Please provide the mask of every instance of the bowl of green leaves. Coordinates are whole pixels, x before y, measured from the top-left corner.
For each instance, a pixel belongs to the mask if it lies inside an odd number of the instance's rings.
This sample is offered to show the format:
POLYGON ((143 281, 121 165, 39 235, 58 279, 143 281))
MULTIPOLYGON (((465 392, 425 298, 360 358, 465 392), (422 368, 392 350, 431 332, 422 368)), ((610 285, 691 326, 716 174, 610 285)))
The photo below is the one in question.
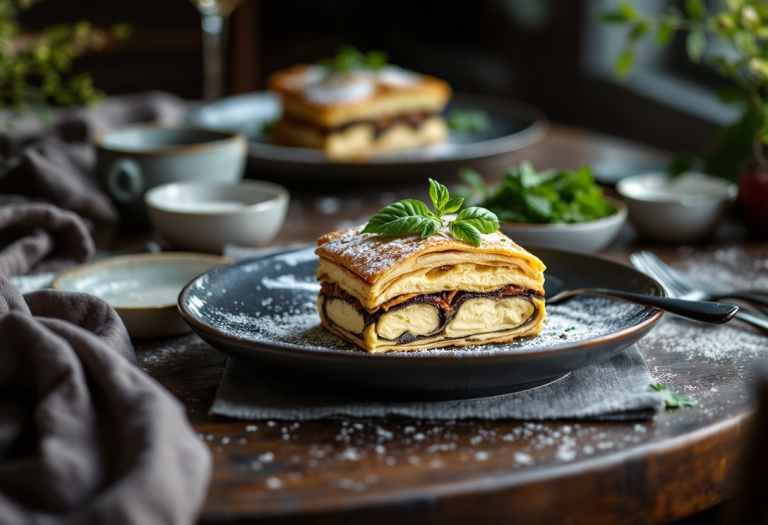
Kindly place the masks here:
POLYGON ((519 166, 507 169, 499 186, 495 188, 489 188, 480 174, 470 169, 461 169, 460 178, 467 184, 457 187, 458 194, 491 211, 499 218, 501 231, 516 242, 525 245, 529 243, 543 246, 587 252, 597 252, 606 248, 618 235, 627 217, 627 207, 622 201, 605 196, 601 187, 596 184, 590 168, 586 165, 577 170, 557 169, 537 172, 530 162, 522 161, 519 166))

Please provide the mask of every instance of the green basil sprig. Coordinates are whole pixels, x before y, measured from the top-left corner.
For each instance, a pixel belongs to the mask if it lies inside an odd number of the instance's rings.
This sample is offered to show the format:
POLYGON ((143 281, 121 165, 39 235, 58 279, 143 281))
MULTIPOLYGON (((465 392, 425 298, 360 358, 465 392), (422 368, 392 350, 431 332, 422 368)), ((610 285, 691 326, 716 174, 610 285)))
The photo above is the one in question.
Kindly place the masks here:
POLYGON ((447 224, 450 234, 457 239, 479 247, 482 240, 481 235, 496 232, 499 227, 499 221, 495 214, 483 208, 473 207, 462 209, 454 221, 444 221, 441 216, 450 213, 454 213, 460 209, 464 202, 463 198, 451 198, 446 187, 430 178, 430 196, 433 204, 434 212, 430 211, 423 202, 411 199, 402 200, 385 207, 371 219, 361 233, 369 233, 392 236, 420 234, 421 240, 436 233, 447 224))
POLYGON ((667 385, 661 383, 649 385, 652 390, 661 393, 667 408, 674 409, 686 406, 695 406, 698 402, 693 398, 683 394, 681 394, 670 389, 667 385))

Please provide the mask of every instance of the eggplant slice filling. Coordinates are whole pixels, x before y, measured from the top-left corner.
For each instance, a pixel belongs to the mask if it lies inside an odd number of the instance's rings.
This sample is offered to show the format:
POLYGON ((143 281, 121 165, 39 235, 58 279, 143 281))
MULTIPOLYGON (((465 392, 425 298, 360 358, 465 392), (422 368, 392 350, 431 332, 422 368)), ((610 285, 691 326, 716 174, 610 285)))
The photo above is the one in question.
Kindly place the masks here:
POLYGON ((363 309, 358 302, 346 294, 342 297, 323 295, 322 303, 326 319, 343 330, 360 338, 366 327, 375 322, 378 338, 403 344, 417 340, 442 335, 449 340, 487 333, 510 330, 523 326, 536 316, 538 309, 531 298, 540 296, 529 290, 514 290, 514 295, 501 295, 501 292, 487 294, 463 293, 453 302, 445 301, 446 295, 419 296, 394 306, 386 311, 381 309, 372 314, 363 309))

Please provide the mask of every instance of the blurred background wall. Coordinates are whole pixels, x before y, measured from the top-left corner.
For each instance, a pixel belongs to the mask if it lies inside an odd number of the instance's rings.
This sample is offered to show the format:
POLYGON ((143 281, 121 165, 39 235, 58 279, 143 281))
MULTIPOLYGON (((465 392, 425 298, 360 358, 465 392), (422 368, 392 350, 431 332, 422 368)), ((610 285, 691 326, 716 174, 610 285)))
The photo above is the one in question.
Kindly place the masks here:
MULTIPOLYGON (((711 148, 718 127, 735 117, 714 98, 721 79, 705 65, 693 65, 688 61, 682 40, 660 54, 651 44, 641 53, 635 73, 623 85, 613 79, 612 63, 624 40, 621 30, 603 26, 596 20, 595 13, 613 4, 614 0, 399 0, 377 1, 341 0, 248 0, 234 12, 231 20, 228 55, 228 92, 232 94, 262 89, 267 74, 298 62, 313 62, 325 56, 332 56, 340 45, 350 43, 362 49, 388 50, 392 63, 446 79, 458 91, 522 100, 542 108, 553 120, 614 134, 674 150, 706 151, 711 148)), ((30 29, 86 19, 99 26, 127 21, 135 31, 129 40, 109 44, 105 50, 79 60, 75 68, 92 72, 97 85, 110 95, 152 89, 167 90, 190 100, 201 97, 201 34, 199 13, 189 0, 44 0, 24 15, 23 22, 30 29)), ((661 10, 671 2, 664 0, 642 0, 634 3, 646 11, 661 10)))

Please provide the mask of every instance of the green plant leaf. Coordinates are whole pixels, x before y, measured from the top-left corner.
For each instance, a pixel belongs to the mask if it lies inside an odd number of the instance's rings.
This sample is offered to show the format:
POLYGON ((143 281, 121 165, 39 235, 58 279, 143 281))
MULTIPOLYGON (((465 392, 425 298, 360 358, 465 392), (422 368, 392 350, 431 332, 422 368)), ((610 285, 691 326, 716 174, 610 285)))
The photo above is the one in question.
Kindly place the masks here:
POLYGON ((675 409, 685 406, 695 406, 698 402, 693 398, 683 394, 671 390, 667 385, 660 383, 648 385, 651 389, 661 394, 665 403, 666 408, 675 409))
POLYGON ((641 20, 633 26, 629 37, 631 42, 636 42, 640 40, 644 35, 648 33, 651 28, 649 21, 641 20))
POLYGON ((690 170, 693 164, 694 156, 689 152, 683 152, 678 155, 672 160, 667 168, 667 173, 673 178, 678 176, 690 170))
POLYGON ((482 240, 481 233, 472 224, 465 222, 452 222, 449 226, 450 233, 456 238, 477 247, 481 246, 482 240))
POLYGON ((635 56, 633 48, 627 48, 621 52, 617 59, 615 66, 615 72, 618 79, 623 80, 627 78, 634 65, 635 56))
POLYGON ((430 187, 429 193, 433 204, 435 214, 438 219, 443 215, 445 206, 449 199, 449 193, 447 188, 443 185, 436 181, 429 179, 430 187))
POLYGON ((685 9, 686 13, 691 19, 696 20, 701 20, 705 16, 706 10, 702 0, 686 0, 685 5, 685 9))
POLYGON ((476 228, 480 233, 489 234, 498 230, 499 226, 499 221, 497 216, 487 209, 479 207, 470 207, 461 211, 454 222, 469 224, 476 228))
POLYGON ((443 223, 441 220, 430 218, 430 220, 426 220, 421 223, 420 228, 420 238, 423 239, 432 235, 436 233, 443 227, 443 223))
POLYGON ((491 127, 491 121, 487 112, 480 110, 454 109, 449 114, 447 118, 448 127, 452 130, 460 133, 471 134, 480 133, 487 130, 491 127))
POLYGON ((480 195, 484 196, 489 193, 488 189, 482 176, 477 171, 467 168, 461 168, 458 173, 460 179, 467 183, 474 191, 480 195))
POLYGON ((760 78, 764 79, 768 78, 768 60, 756 57, 749 60, 748 65, 750 71, 755 75, 760 78))
MULTIPOLYGON (((423 239, 438 232, 446 223, 440 219, 441 214, 457 212, 465 202, 463 198, 450 198, 447 188, 438 182, 430 179, 430 193, 436 213, 431 212, 425 204, 420 201, 411 199, 399 201, 384 208, 371 218, 361 232, 389 236, 418 234, 423 239)), ((490 233, 497 230, 499 226, 498 218, 491 212, 483 208, 473 207, 461 211, 455 221, 449 223, 449 230, 454 237, 479 247, 481 233, 490 233)))
POLYGON ((717 95, 719 100, 724 103, 742 103, 748 101, 749 96, 745 90, 740 86, 732 85, 733 86, 728 86, 720 90, 717 95))
POLYGON ((370 50, 365 56, 363 63, 369 68, 376 70, 383 69, 387 65, 389 56, 386 52, 378 50, 370 50))
MULTIPOLYGON (((434 228, 434 223, 439 223, 432 212, 430 212, 426 205, 419 200, 407 199, 388 205, 372 217, 361 233, 372 233, 389 236, 407 235, 420 232, 423 236, 425 231, 429 231, 434 228)), ((437 230, 442 226, 438 224, 437 230)))
POLYGON ((598 18, 601 22, 611 24, 621 24, 625 23, 629 21, 625 14, 619 11, 606 11, 598 14, 598 18))
POLYGON ((690 32, 686 40, 686 46, 689 57, 693 62, 698 62, 700 61, 706 46, 706 39, 703 29, 697 29, 691 32, 690 32))
POLYGON ((656 42, 659 47, 664 47, 670 43, 674 37, 675 33, 675 28, 667 22, 662 21, 658 28, 656 38, 656 42))
POLYGON ((463 204, 465 199, 463 198, 451 198, 446 204, 443 211, 445 214, 457 212, 463 204))
POLYGON ((619 1, 618 6, 619 12, 624 16, 626 20, 631 21, 636 20, 640 18, 640 14, 632 4, 628 2, 624 1, 619 1))

